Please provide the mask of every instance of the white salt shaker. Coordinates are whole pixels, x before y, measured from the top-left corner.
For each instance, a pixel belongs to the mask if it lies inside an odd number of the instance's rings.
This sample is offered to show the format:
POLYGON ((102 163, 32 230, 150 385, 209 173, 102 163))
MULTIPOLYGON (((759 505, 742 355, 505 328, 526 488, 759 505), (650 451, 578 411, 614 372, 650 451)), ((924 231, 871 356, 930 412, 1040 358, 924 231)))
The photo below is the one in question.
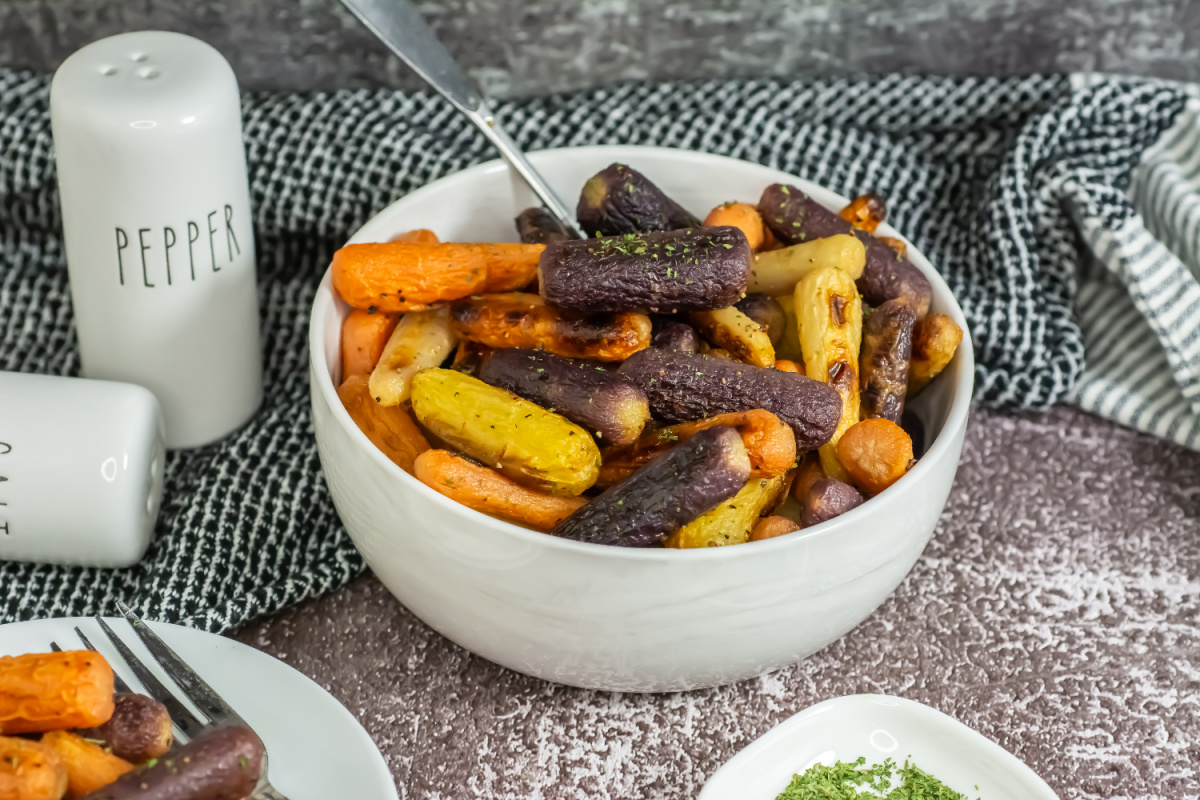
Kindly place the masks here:
POLYGON ((194 447, 215 441, 247 422, 260 404, 262 392, 254 245, 237 82, 229 65, 214 48, 194 38, 175 33, 151 31, 118 35, 92 43, 69 57, 55 74, 51 88, 51 114, 67 261, 84 377, 135 383, 150 389, 162 405, 169 448, 194 447))
POLYGON ((163 488, 165 447, 162 417, 155 396, 143 387, 120 383, 24 373, 0 372, 0 560, 36 561, 107 567, 127 566, 138 562, 151 541, 163 488))

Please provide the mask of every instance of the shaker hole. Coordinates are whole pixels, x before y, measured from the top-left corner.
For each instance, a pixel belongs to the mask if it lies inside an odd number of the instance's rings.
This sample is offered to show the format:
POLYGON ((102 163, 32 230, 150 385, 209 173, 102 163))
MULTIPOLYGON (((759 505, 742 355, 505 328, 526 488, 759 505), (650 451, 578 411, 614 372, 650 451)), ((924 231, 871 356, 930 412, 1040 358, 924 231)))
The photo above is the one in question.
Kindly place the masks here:
POLYGON ((153 67, 142 67, 137 72, 138 77, 145 79, 152 79, 158 77, 160 73, 159 70, 153 67))
POLYGON ((148 55, 144 53, 134 53, 130 55, 130 59, 135 62, 144 62, 148 60, 148 55))
POLYGON ((109 65, 105 65, 100 68, 100 73, 105 76, 111 76, 117 74, 117 69, 113 66, 109 65))

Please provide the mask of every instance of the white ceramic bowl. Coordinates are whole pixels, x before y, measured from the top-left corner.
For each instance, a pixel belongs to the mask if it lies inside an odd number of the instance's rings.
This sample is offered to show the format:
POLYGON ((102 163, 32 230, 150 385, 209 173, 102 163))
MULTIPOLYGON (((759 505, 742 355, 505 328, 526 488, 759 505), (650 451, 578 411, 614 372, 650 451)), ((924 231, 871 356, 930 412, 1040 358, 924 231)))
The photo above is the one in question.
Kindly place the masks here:
MULTIPOLYGON (((909 572, 931 536, 953 481, 963 441, 972 387, 973 357, 969 335, 946 371, 912 405, 925 421, 932 446, 910 473, 878 497, 826 524, 768 541, 706 550, 635 549, 582 544, 523 529, 469 509, 426 487, 389 461, 358 429, 337 399, 334 381, 340 379, 339 327, 349 308, 333 293, 327 273, 314 300, 310 333, 311 396, 321 463, 340 517, 374 573, 403 604, 434 629, 470 651, 515 670, 559 683, 617 691, 674 691, 726 684, 790 664, 834 642, 877 608, 909 572)), ((723 157, 663 148, 611 146, 554 150, 531 154, 531 159, 561 197, 576 198, 586 178, 614 161, 639 169, 682 204, 698 214, 729 198, 756 201, 765 186, 781 180, 796 185, 833 209, 847 201, 815 185, 773 169, 723 157)), ((393 203, 356 233, 350 242, 381 241, 408 229, 431 228, 445 241, 516 241, 513 218, 536 201, 503 162, 488 162, 437 181, 393 203)), ((950 314, 966 330, 962 312, 937 272, 910 246, 910 257, 933 284, 933 310, 950 314)), ((880 235, 900 235, 882 225, 880 235)))
POLYGON ((941 712, 914 701, 883 695, 853 695, 827 700, 798 713, 765 733, 718 769, 704 786, 697 800, 773 800, 788 786, 794 774, 803 773, 817 762, 829 766, 838 761, 852 762, 863 756, 869 764, 880 764, 889 758, 901 766, 907 759, 965 797, 989 800, 1057 800, 1057 796, 1037 774, 1009 752, 977 732, 941 712))

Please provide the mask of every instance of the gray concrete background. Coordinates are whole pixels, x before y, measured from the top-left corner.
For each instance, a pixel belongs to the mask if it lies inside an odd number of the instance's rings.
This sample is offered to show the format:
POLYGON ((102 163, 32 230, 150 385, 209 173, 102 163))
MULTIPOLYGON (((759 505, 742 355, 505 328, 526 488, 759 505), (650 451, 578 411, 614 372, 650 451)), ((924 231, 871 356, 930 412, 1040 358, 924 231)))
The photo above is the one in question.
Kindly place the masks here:
MULTIPOLYGON (((1188 0, 748 0, 427 0, 419 5, 449 49, 493 96, 533 94, 595 86, 626 79, 664 79, 895 71, 963 75, 1095 70, 1200 80, 1200 3, 1188 0)), ((337 0, 0 0, 0 65, 49 71, 77 48, 97 38, 124 31, 155 28, 185 32, 209 41, 230 59, 244 87, 253 89, 388 86, 415 89, 420 83, 358 24, 337 0)))

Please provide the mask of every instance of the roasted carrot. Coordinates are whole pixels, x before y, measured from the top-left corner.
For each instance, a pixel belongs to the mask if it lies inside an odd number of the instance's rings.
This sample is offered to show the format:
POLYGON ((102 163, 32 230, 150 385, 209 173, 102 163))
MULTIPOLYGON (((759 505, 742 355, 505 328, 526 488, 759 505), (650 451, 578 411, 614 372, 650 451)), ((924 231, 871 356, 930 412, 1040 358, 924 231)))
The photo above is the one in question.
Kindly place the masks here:
POLYGON ((587 503, 586 498, 547 494, 521 486, 498 472, 445 450, 432 449, 420 454, 415 461, 415 475, 422 482, 453 500, 476 510, 528 525, 539 530, 548 530, 587 503))
POLYGON ((104 657, 94 652, 83 650, 4 657, 0 659, 0 734, 36 732, 58 729, 95 726, 106 722, 113 713, 113 672, 104 657))
POLYGON ((761 518, 755 525, 750 536, 750 541, 760 541, 780 536, 800 530, 800 526, 792 520, 785 517, 773 515, 761 518))
POLYGON ((539 295, 522 292, 473 296, 456 302, 451 306, 451 327, 458 336, 495 348, 515 348, 542 349, 560 356, 620 362, 650 345, 651 323, 648 315, 632 312, 609 313, 578 317, 547 305, 539 295))
POLYGON ((757 250, 761 248, 764 242, 764 226, 762 218, 755 206, 747 203, 727 202, 712 209, 703 222, 703 226, 731 226, 739 228, 744 234, 752 250, 757 250))
POLYGON ((347 245, 334 254, 332 265, 333 286, 343 300, 355 308, 393 313, 427 309, 432 304, 456 299, 488 290, 490 276, 492 285, 508 287, 518 280, 522 286, 532 280, 543 245, 438 243, 424 244, 398 241, 394 242, 347 245))
POLYGON ((405 242, 417 244, 437 244, 441 242, 438 237, 432 230, 426 229, 416 229, 401 233, 396 235, 389 240, 395 242, 405 242))
POLYGON ((855 227, 871 234, 886 217, 886 203, 884 198, 874 193, 868 193, 855 198, 850 204, 841 210, 840 216, 855 227))
POLYGON ((945 314, 935 313, 917 321, 914 332, 908 381, 907 396, 912 397, 918 393, 949 364, 962 340, 963 331, 952 318, 945 314))
POLYGON ((778 370, 804 375, 804 372, 802 366, 793 361, 784 359, 777 359, 774 364, 774 368, 778 370))
POLYGON ((76 734, 101 746, 115 755, 131 763, 140 764, 169 752, 173 742, 173 732, 172 721, 168 710, 164 704, 146 695, 129 692, 117 692, 114 696, 114 713, 107 722, 95 728, 77 729, 76 734))
POLYGON ((860 421, 847 430, 837 445, 837 455, 855 486, 871 495, 879 494, 902 477, 916 462, 910 437, 898 424, 883 418, 874 418, 860 421))
POLYGON ((545 246, 540 244, 497 243, 477 245, 485 251, 488 265, 488 271, 485 291, 490 293, 507 292, 524 289, 537 278, 537 269, 541 253, 545 246))
POLYGON ((0 800, 61 800, 69 785, 67 772, 60 758, 53 750, 42 743, 20 738, 0 737, 0 800))
POLYGON ((679 442, 688 440, 698 432, 716 426, 731 426, 737 428, 742 437, 752 468, 751 477, 755 479, 776 477, 792 468, 796 460, 796 446, 794 434, 789 426, 773 414, 761 408, 747 411, 727 413, 692 422, 686 422, 644 433, 633 445, 622 447, 610 447, 602 450, 600 474, 596 485, 610 486, 623 480, 645 464, 679 442))
POLYGON ((801 459, 792 484, 791 491, 793 498, 798 502, 803 503, 814 483, 826 477, 818 456, 810 452, 801 459))
POLYGON ((397 315, 380 312, 372 313, 359 309, 353 309, 343 322, 341 338, 342 354, 342 373, 347 376, 362 373, 370 373, 374 368, 388 340, 398 321, 397 315))
POLYGON ((407 411, 401 406, 385 407, 376 402, 370 393, 368 376, 360 374, 348 377, 338 389, 338 395, 350 416, 376 447, 401 468, 411 473, 416 456, 429 449, 430 445, 407 411))
POLYGON ((66 770, 68 780, 67 797, 74 800, 108 785, 124 774, 133 770, 134 765, 110 753, 99 746, 73 733, 65 731, 52 731, 43 735, 41 742, 56 753, 66 770))

